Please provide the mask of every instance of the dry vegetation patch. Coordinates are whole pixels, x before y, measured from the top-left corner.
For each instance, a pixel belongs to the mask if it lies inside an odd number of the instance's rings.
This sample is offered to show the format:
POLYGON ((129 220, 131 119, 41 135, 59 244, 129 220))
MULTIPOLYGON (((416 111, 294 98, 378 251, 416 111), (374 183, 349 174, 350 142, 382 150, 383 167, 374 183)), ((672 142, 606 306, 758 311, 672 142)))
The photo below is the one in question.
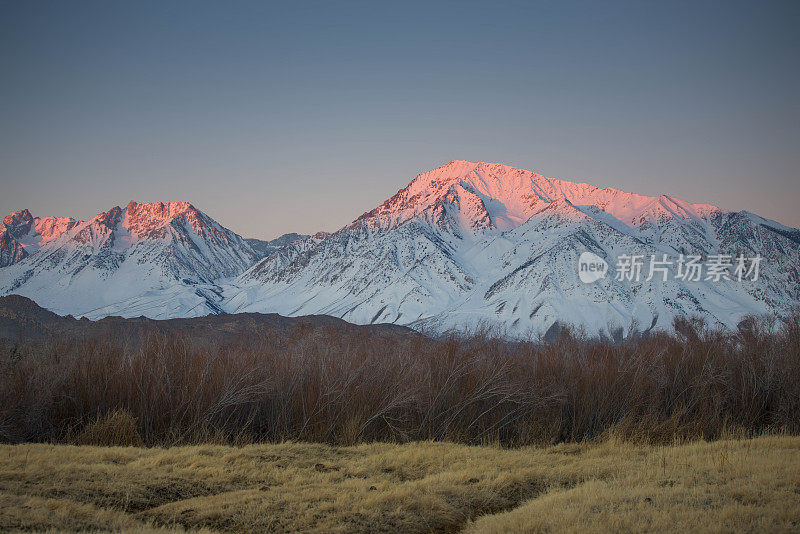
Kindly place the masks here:
POLYGON ((513 342, 483 334, 434 340, 420 335, 375 335, 366 330, 304 327, 217 343, 178 334, 146 333, 139 338, 63 338, 46 342, 0 343, 0 443, 0 478, 0 530, 133 531, 183 530, 234 531, 412 532, 687 531, 800 531, 800 314, 779 323, 753 321, 736 332, 713 330, 697 320, 676 320, 674 334, 654 333, 620 341, 594 340, 567 330, 550 342, 513 342))
POLYGON ((435 340, 420 335, 380 336, 365 330, 304 327, 285 332, 244 337, 232 343, 218 344, 178 334, 144 333, 141 338, 63 338, 44 343, 0 343, 0 442, 55 442, 81 444, 166 446, 205 443, 240 444, 289 440, 344 445, 372 442, 447 441, 479 445, 528 446, 597 439, 610 432, 638 441, 669 443, 676 439, 715 439, 735 428, 749 435, 781 431, 800 434, 800 314, 781 322, 749 322, 736 332, 714 330, 698 320, 676 320, 674 334, 653 333, 619 342, 589 339, 565 329, 553 342, 513 342, 484 334, 435 340))
POLYGON ((724 441, 652 448, 638 461, 615 461, 621 471, 613 477, 592 477, 570 489, 549 492, 505 513, 483 517, 468 525, 465 532, 689 532, 797 532, 800 527, 800 441, 796 438, 764 438, 756 440, 724 441))
POLYGON ((302 443, 266 445, 153 448, 26 445, 0 446, 0 529, 41 530, 45 529, 86 530, 109 528, 125 530, 178 529, 225 531, 455 532, 464 529, 475 532, 752 530, 789 531, 800 529, 800 438, 774 436, 749 439, 656 446, 609 440, 594 444, 566 444, 543 448, 508 449, 427 442, 401 444, 378 443, 347 447, 302 443))

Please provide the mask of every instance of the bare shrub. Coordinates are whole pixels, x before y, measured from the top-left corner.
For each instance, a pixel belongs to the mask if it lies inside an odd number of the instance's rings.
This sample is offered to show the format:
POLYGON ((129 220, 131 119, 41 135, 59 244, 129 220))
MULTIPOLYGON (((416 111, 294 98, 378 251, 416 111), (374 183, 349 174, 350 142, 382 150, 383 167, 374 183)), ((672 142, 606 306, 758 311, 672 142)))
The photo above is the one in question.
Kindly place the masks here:
POLYGON ((139 339, 56 339, 50 343, 0 344, 0 439, 7 442, 68 440, 72 430, 90 422, 79 438, 85 442, 130 444, 137 434, 146 445, 297 440, 344 444, 373 441, 448 440, 469 443, 496 443, 511 446, 585 440, 612 433, 626 439, 653 442, 719 437, 727 432, 754 433, 775 430, 800 433, 800 320, 797 314, 783 322, 747 321, 738 332, 717 331, 697 319, 675 321, 675 334, 656 333, 619 340, 589 340, 583 334, 564 327, 546 343, 506 341, 485 330, 444 339, 376 333, 370 330, 303 325, 283 333, 271 331, 224 345, 200 343, 185 335, 152 332, 139 339))

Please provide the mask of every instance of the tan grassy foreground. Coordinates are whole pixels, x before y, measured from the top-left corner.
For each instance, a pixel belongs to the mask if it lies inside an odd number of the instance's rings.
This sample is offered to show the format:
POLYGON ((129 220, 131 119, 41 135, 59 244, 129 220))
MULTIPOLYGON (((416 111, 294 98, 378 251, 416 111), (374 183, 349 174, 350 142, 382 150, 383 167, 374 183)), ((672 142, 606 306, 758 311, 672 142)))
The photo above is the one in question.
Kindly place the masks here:
POLYGON ((299 443, 234 447, 210 445, 159 449, 31 444, 0 447, 0 529, 63 530, 121 529, 125 530, 176 529, 306 531, 509 531, 747 531, 798 531, 800 527, 800 437, 771 437, 703 442, 671 446, 638 445, 610 441, 594 444, 566 444, 545 448, 505 449, 427 442, 400 445, 383 443, 344 447, 299 443))

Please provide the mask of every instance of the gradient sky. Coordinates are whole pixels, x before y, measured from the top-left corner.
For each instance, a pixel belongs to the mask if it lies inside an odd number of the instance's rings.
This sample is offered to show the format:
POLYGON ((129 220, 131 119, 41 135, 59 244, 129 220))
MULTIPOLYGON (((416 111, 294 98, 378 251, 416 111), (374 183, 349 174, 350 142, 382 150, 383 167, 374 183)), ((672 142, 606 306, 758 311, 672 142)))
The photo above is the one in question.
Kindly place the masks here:
POLYGON ((0 213, 28 208, 36 215, 68 215, 84 219, 129 201, 187 200, 242 236, 269 238, 291 231, 335 230, 394 194, 418 174, 454 159, 507 163, 549 176, 654 195, 663 193, 733 209, 746 209, 800 228, 800 1, 533 2, 226 2, 0 1, 0 213))

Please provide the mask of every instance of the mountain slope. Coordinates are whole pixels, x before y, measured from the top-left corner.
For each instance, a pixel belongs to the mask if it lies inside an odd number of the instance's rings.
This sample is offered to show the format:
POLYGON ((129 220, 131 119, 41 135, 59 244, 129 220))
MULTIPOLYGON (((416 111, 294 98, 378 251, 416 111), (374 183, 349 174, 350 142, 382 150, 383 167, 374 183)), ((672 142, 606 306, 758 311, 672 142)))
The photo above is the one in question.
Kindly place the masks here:
POLYGON ((143 315, 154 318, 187 317, 217 313, 220 291, 217 282, 240 274, 259 257, 244 240, 189 204, 181 202, 142 204, 132 202, 124 209, 116 207, 85 222, 62 225, 58 228, 70 227, 59 233, 41 234, 38 249, 0 270, 0 294, 21 294, 58 313, 98 318, 108 315, 138 316, 143 315))
POLYGON ((505 165, 456 161, 421 175, 387 201, 323 240, 296 243, 262 260, 225 288, 224 310, 231 311, 271 311, 291 315, 326 313, 357 323, 394 322, 438 332, 487 324, 501 327, 511 335, 544 332, 562 322, 584 326, 589 333, 614 334, 618 329, 668 327, 675 315, 703 315, 713 323, 734 327, 746 314, 780 312, 800 303, 797 260, 800 255, 800 232, 750 214, 726 212, 714 206, 692 203, 666 196, 652 197, 552 179, 505 165), (739 254, 764 256, 758 281, 683 281, 674 278, 630 281, 609 276, 589 285, 578 280, 578 256, 588 250, 613 265, 621 255, 658 256, 739 254))

